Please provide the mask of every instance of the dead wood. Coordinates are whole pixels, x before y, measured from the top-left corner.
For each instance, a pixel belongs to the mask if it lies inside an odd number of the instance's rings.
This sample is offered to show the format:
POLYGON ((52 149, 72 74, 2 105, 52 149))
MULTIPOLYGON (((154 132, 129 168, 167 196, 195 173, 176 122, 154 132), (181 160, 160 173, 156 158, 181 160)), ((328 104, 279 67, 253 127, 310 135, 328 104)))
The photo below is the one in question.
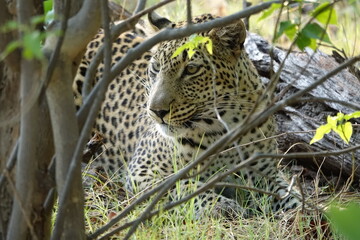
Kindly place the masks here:
MULTIPOLYGON (((335 151, 360 144, 360 132, 359 125, 355 126, 352 138, 348 146, 338 136, 333 133, 326 135, 324 139, 311 145, 309 143, 315 133, 314 130, 320 125, 325 123, 328 115, 335 116, 338 112, 349 113, 360 110, 360 80, 347 69, 342 71, 334 77, 329 78, 326 82, 304 96, 295 104, 291 106, 287 106, 276 115, 278 124, 278 129, 279 133, 288 133, 283 135, 278 139, 279 149, 283 152, 304 152, 335 151), (352 109, 351 106, 342 104, 334 101, 341 101, 354 105, 356 109, 352 109), (331 101, 324 101, 324 98, 335 100, 331 101)), ((305 52, 291 52, 285 60, 287 51, 276 47, 271 50, 272 46, 266 41, 257 35, 251 33, 244 47, 257 68, 265 83, 269 82, 270 77, 278 70, 285 58, 284 66, 281 72, 279 81, 276 91, 277 97, 281 99, 286 98, 301 89, 303 89, 339 65, 334 58, 319 51, 314 52, 308 48, 305 52)), ((359 186, 360 172, 360 150, 341 155, 322 158, 294 159, 294 162, 309 169, 316 169, 321 165, 322 172, 327 176, 336 176, 345 179, 353 174, 356 186, 359 186)), ((360 123, 359 118, 352 123, 360 123)))

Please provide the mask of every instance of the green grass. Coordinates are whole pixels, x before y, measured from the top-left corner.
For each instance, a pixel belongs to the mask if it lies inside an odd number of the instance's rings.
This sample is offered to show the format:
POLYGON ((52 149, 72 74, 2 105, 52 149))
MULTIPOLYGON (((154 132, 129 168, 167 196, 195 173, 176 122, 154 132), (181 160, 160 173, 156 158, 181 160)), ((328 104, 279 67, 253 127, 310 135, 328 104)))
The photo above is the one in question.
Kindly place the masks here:
MULTIPOLYGON (((271 214, 259 213, 258 215, 248 218, 239 217, 230 220, 222 217, 218 218, 207 216, 200 219, 196 219, 193 205, 191 201, 176 208, 172 211, 162 213, 141 224, 131 239, 144 239, 148 240, 167 239, 249 239, 345 239, 335 232, 332 232, 330 236, 328 228, 320 224, 327 224, 324 219, 320 219, 319 214, 313 211, 309 211, 305 214, 295 211, 291 211, 284 213, 271 214)), ((112 177, 106 179, 98 178, 93 178, 94 180, 86 189, 86 224, 87 232, 93 232, 110 221, 114 216, 118 214, 133 201, 122 189, 121 184, 112 177)), ((140 205, 125 219, 120 222, 118 226, 126 221, 130 221, 139 217, 148 205, 148 202, 140 205)), ((268 196, 257 198, 257 203, 264 209, 270 209, 268 196)), ((318 199, 320 195, 324 193, 322 188, 316 187, 311 201, 318 199)), ((115 235, 110 239, 121 239, 126 235, 127 229, 115 235)), ((335 199, 335 195, 328 200, 331 201, 335 199)), ((342 199, 340 194, 336 199, 342 199)), ((160 206, 165 203, 161 201, 160 206)))

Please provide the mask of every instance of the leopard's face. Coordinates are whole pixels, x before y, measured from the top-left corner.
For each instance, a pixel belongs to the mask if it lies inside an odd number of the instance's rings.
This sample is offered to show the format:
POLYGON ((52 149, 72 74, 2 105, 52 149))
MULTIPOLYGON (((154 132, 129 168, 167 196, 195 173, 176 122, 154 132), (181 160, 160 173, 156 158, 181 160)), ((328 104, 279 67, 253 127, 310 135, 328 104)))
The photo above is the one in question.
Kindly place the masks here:
POLYGON ((249 71, 248 60, 242 47, 243 41, 241 36, 236 43, 236 54, 233 48, 222 43, 215 31, 200 34, 213 40, 213 54, 209 53, 204 46, 199 47, 190 59, 186 50, 176 57, 172 57, 173 53, 181 46, 188 41, 188 38, 161 43, 156 49, 150 62, 148 74, 151 81, 151 86, 147 103, 147 111, 150 117, 155 121, 157 129, 166 136, 183 136, 190 132, 224 132, 234 125, 239 123, 254 104, 257 94, 245 84, 245 77, 257 77, 257 73, 252 76, 242 76, 249 71))

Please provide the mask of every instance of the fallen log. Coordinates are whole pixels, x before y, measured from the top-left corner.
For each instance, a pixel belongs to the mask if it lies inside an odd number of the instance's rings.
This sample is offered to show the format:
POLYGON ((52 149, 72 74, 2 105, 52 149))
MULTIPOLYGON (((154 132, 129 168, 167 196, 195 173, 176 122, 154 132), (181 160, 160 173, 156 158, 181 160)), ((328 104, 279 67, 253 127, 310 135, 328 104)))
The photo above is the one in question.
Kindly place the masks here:
MULTIPOLYGON (((283 134, 278 140, 280 151, 295 153, 303 152, 338 151, 353 146, 360 145, 360 119, 356 119, 352 122, 354 126, 354 131, 350 143, 346 144, 341 138, 333 133, 328 134, 321 140, 311 145, 309 143, 315 133, 316 128, 325 123, 328 115, 335 116, 338 112, 349 113, 360 110, 360 80, 346 68, 338 74, 328 79, 322 84, 302 97, 297 103, 291 106, 286 106, 276 114, 279 134, 283 134), (345 105, 337 101, 342 101, 349 104, 345 105), (324 101, 324 99, 331 99, 334 101, 324 101)), ((265 83, 279 70, 280 66, 284 62, 276 89, 276 94, 279 99, 287 98, 296 92, 306 87, 339 65, 334 58, 319 51, 315 52, 308 48, 303 52, 292 52, 286 57, 288 51, 273 46, 256 34, 250 34, 245 44, 245 48, 265 83)), ((294 158, 293 162, 308 169, 318 170, 319 166, 325 176, 339 177, 347 180, 351 175, 354 179, 354 184, 359 188, 360 170, 360 149, 343 154, 324 157, 294 158)))

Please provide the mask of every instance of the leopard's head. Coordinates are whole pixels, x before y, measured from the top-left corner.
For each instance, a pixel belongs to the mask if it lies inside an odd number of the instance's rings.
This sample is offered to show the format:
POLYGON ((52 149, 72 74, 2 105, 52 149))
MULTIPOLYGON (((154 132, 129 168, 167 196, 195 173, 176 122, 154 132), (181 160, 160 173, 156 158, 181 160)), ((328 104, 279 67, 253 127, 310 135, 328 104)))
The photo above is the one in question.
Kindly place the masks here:
MULTIPOLYGON (((167 136, 181 136, 190 131, 205 132, 226 132, 224 125, 241 121, 241 112, 247 112, 256 99, 253 98, 254 92, 258 87, 256 82, 254 87, 246 84, 248 78, 255 78, 259 81, 258 77, 246 55, 243 47, 246 36, 246 29, 242 20, 238 20, 232 24, 205 32, 199 33, 200 36, 209 37, 213 44, 213 54, 209 53, 204 45, 197 48, 194 55, 190 58, 187 49, 175 57, 171 56, 179 47, 188 42, 190 37, 162 42, 153 51, 153 55, 149 65, 148 75, 151 83, 147 105, 148 114, 156 123, 158 130, 167 136)), ((164 18, 150 15, 149 20, 156 29, 169 28, 178 28, 185 27, 186 22, 173 23, 164 18)), ((208 14, 193 18, 194 24, 215 20, 214 16, 208 14)))

